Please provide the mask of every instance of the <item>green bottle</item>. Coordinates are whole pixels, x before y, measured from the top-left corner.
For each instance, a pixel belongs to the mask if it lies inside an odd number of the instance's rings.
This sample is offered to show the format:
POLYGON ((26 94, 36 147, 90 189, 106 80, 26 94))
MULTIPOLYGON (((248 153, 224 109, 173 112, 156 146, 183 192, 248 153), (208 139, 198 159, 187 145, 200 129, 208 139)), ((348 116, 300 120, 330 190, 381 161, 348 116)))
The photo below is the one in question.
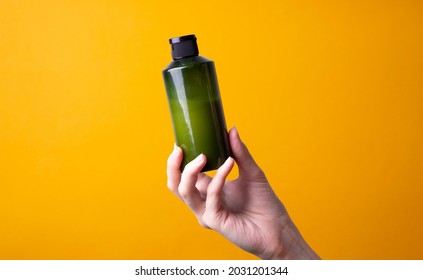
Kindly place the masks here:
POLYGON ((170 39, 173 60, 162 72, 168 99, 176 142, 177 145, 182 148, 184 155, 181 170, 183 170, 186 164, 197 157, 201 153, 206 156, 207 162, 202 171, 207 171, 219 168, 230 155, 230 150, 227 131, 221 99, 218 86, 217 78, 213 61, 198 55, 199 53, 195 35, 187 35, 170 39))

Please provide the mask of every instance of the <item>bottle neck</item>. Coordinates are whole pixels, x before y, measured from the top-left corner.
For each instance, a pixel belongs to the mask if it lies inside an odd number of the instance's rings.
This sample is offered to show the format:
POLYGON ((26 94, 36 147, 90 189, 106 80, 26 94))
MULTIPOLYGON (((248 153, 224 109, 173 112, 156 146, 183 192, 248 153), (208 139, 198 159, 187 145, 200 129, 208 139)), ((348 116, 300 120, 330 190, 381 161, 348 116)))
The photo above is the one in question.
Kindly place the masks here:
POLYGON ((190 55, 192 56, 188 56, 177 58, 173 58, 174 61, 181 61, 185 59, 192 59, 200 56, 196 55, 190 55))

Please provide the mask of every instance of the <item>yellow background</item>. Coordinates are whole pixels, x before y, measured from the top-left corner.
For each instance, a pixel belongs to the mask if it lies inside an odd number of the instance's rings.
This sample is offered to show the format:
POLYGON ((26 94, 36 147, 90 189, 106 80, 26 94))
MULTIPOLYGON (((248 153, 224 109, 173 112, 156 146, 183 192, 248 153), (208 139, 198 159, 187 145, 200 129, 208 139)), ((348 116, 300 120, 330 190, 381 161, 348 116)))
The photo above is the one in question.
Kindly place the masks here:
POLYGON ((173 135, 161 73, 171 59, 168 38, 193 33, 197 35, 201 54, 215 60, 228 127, 236 126, 307 241, 325 259, 423 259, 423 253, 423 96, 423 10, 421 1, 192 1, 56 0, 32 1, 0 0, 0 259, 254 259, 212 231, 201 228, 192 214, 166 187, 165 164, 173 145, 173 135))

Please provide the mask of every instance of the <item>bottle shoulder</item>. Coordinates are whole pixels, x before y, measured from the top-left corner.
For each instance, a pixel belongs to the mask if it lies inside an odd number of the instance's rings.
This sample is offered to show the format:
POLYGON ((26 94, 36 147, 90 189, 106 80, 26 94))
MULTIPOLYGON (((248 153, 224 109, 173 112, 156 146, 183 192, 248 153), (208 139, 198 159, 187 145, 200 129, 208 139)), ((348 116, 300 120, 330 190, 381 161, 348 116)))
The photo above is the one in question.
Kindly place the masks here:
POLYGON ((178 60, 175 60, 170 63, 164 68, 163 72, 169 71, 169 70, 177 68, 185 68, 194 67, 200 64, 209 63, 213 63, 213 61, 205 57, 200 56, 196 56, 194 57, 190 57, 178 60))

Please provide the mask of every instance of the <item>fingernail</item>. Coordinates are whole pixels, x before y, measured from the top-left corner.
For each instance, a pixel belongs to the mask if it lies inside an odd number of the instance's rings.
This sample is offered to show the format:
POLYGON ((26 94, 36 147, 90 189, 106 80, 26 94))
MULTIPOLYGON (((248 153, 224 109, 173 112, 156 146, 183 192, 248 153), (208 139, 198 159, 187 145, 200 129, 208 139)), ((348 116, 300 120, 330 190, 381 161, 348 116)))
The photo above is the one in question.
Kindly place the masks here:
POLYGON ((203 154, 201 154, 197 156, 193 161, 193 162, 197 164, 201 162, 202 160, 202 158, 203 154))
POLYGON ((225 162, 226 163, 234 160, 232 157, 228 157, 225 162))

